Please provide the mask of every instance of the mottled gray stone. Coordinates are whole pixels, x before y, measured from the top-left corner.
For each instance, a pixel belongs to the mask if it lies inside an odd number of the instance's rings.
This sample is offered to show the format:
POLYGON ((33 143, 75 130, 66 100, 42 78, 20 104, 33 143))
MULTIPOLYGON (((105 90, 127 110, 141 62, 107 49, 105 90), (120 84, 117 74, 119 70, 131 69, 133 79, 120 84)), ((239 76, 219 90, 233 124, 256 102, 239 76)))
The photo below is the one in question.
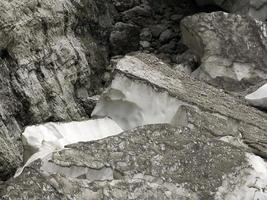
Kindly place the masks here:
POLYGON ((253 19, 249 17, 232 14, 228 14, 223 12, 215 12, 213 13, 204 13, 198 14, 184 18, 181 23, 181 28, 183 37, 183 41, 198 57, 201 64, 200 67, 192 74, 197 78, 208 82, 221 88, 232 91, 240 92, 248 88, 249 86, 257 84, 259 81, 267 79, 267 27, 265 23, 253 19))
POLYGON ((107 65, 109 54, 107 48, 108 38, 105 34, 112 25, 112 5, 107 1, 71 1, 67 0, 59 1, 48 0, 44 1, 33 0, 31 1, 23 0, 5 1, 0 1, 0 63, 1 69, 0 80, 0 121, 1 125, 0 136, 1 140, 0 147, 1 158, 0 163, 0 179, 4 179, 11 175, 22 160, 19 136, 25 126, 31 124, 49 121, 63 121, 78 120, 89 117, 90 113, 89 106, 84 106, 84 100, 101 88, 101 74, 107 65))
POLYGON ((198 131, 191 131, 187 128, 175 128, 164 124, 159 125, 149 125, 125 132, 120 135, 97 141, 76 144, 68 146, 66 150, 55 152, 49 160, 49 165, 46 161, 40 162, 36 162, 31 166, 26 168, 22 175, 14 179, 9 180, 2 188, 2 199, 24 199, 30 200, 43 198, 48 199, 164 199, 201 199, 205 200, 214 199, 219 187, 221 187, 227 175, 233 174, 237 177, 227 179, 228 187, 229 191, 234 189, 239 180, 245 180, 246 175, 242 174, 250 167, 243 150, 227 143, 204 136, 204 134, 198 131), (73 167, 77 170, 88 169, 87 173, 92 173, 92 170, 98 171, 102 175, 103 169, 108 168, 112 169, 112 177, 107 179, 103 178, 99 181, 82 174, 77 177, 73 177, 65 169, 73 167))

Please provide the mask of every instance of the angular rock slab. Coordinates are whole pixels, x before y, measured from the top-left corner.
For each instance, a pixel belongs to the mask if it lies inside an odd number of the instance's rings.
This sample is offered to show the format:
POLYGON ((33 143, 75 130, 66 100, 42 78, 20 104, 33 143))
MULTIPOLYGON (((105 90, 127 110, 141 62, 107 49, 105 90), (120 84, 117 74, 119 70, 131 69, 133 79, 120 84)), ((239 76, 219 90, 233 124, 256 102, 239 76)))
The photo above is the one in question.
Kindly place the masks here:
POLYGON ((201 6, 210 5, 215 5, 220 7, 226 11, 233 13, 236 13, 248 15, 255 18, 263 21, 267 19, 267 0, 228 0, 222 1, 224 0, 196 0, 196 3, 201 6))
POLYGON ((201 65, 193 74, 197 78, 207 81, 212 84, 231 91, 238 91, 247 89, 249 85, 254 85, 261 80, 267 80, 267 27, 266 23, 255 20, 249 17, 232 14, 228 14, 223 12, 215 12, 213 13, 202 13, 187 17, 181 21, 181 28, 183 37, 183 41, 199 58, 201 65))
POLYGON ((52 199, 145 199, 149 198, 156 199, 193 199, 197 200, 226 199, 234 198, 248 200, 254 196, 261 200, 265 199, 267 194, 263 189, 267 183, 266 175, 267 171, 266 164, 261 158, 245 153, 242 149, 221 141, 205 137, 198 131, 191 131, 187 128, 176 128, 163 124, 140 127, 106 139, 84 143, 69 145, 65 150, 53 153, 50 159, 36 162, 25 170, 22 175, 9 181, 2 188, 2 199, 37 199, 41 196, 52 199), (255 166, 255 159, 259 164, 255 166))
POLYGON ((247 145, 251 150, 261 156, 267 158, 267 116, 266 114, 246 105, 233 97, 216 88, 198 80, 192 79, 188 76, 173 70, 167 65, 153 55, 138 53, 136 54, 128 55, 121 59, 117 60, 114 64, 115 71, 110 86, 102 96, 93 113, 94 116, 108 116, 118 123, 120 127, 126 130, 142 125, 160 123, 166 123, 181 126, 186 126, 192 129, 201 129, 211 136, 219 138, 228 136, 238 140, 241 146, 247 145))

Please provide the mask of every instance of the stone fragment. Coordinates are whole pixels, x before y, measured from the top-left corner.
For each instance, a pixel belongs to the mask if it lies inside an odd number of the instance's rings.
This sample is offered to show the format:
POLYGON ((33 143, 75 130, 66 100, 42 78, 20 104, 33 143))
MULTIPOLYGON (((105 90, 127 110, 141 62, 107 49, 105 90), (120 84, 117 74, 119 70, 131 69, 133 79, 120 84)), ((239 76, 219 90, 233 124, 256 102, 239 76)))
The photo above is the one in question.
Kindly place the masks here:
POLYGON ((151 41, 152 39, 152 34, 148 28, 146 28, 142 30, 140 34, 140 39, 143 41, 151 41))
POLYGON ((113 55, 119 55, 133 51, 135 51, 139 49, 140 31, 138 27, 134 25, 126 23, 119 22, 115 24, 114 31, 111 32, 110 37, 111 50, 113 55))
POLYGON ((175 35, 173 31, 169 29, 168 29, 164 31, 160 34, 160 35, 159 39, 161 43, 167 43, 168 42, 175 37, 175 35))
POLYGON ((184 18, 181 23, 181 26, 183 41, 197 56, 201 65, 193 74, 197 78, 208 82, 218 87, 220 87, 230 91, 240 92, 255 84, 261 80, 267 79, 267 27, 265 23, 253 19, 249 17, 232 14, 228 14, 223 12, 216 12, 212 13, 204 13, 198 14, 184 18))
POLYGON ((154 38, 155 37, 156 38, 160 36, 162 32, 166 30, 166 25, 162 24, 155 24, 157 25, 152 25, 150 28, 151 32, 154 38))
POLYGON ((140 45, 143 49, 147 49, 151 46, 150 42, 146 41, 140 41, 140 45))

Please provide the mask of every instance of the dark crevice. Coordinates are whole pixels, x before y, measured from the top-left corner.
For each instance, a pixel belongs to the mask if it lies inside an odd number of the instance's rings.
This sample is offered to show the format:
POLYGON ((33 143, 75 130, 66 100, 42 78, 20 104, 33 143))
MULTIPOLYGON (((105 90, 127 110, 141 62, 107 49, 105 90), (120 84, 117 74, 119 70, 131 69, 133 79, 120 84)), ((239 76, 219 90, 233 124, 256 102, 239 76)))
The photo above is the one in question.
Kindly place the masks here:
POLYGON ((0 52, 0 58, 4 60, 10 60, 11 58, 10 53, 9 55, 8 49, 4 48, 5 49, 1 49, 0 52))
POLYGON ((208 5, 204 6, 199 6, 198 8, 198 12, 205 12, 207 13, 219 11, 227 12, 225 10, 218 6, 214 5, 208 5))

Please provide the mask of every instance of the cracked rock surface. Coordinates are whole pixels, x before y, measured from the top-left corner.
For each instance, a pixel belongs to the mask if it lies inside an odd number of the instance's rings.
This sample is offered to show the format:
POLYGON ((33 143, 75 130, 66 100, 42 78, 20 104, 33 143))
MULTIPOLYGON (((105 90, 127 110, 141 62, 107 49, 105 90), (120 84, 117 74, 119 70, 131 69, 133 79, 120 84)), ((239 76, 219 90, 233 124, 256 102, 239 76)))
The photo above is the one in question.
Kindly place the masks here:
POLYGON ((204 13, 198 14, 184 18, 181 23, 181 28, 184 42, 198 57, 201 64, 199 68, 194 71, 192 75, 200 79, 208 82, 221 88, 231 91, 239 92, 246 89, 250 86, 267 79, 267 28, 266 23, 258 21, 252 18, 233 14, 229 14, 222 12, 214 12, 212 13, 204 13))
POLYGON ((0 135, 0 152, 2 156, 0 158, 0 175, 1 179, 5 179, 14 173, 16 167, 20 166, 22 159, 22 154, 20 138, 23 128, 27 125, 50 121, 64 121, 79 120, 89 117, 91 110, 87 110, 88 106, 84 106, 89 95, 93 93, 100 79, 97 75, 91 76, 102 71, 106 66, 108 62, 108 54, 104 43, 105 39, 105 32, 112 24, 112 7, 107 1, 71 1, 67 0, 59 1, 18 0, 12 1, 5 0, 0 2, 0 64, 1 68, 0 81, 0 122, 1 126, 0 135), (92 32, 91 27, 96 27, 92 32), (101 37, 102 43, 98 42, 101 37), (96 32, 102 30, 100 34, 96 32))
POLYGON ((131 199, 232 200, 267 200, 267 116, 266 111, 267 49, 266 0, 217 1, 213 0, 45 0, 1 0, 0 6, 0 200, 49 200, 60 199, 67 200, 110 199, 118 200, 131 199), (221 9, 233 13, 216 12, 221 9))
POLYGON ((160 125, 148 125, 128 131, 116 136, 93 142, 76 144, 68 146, 66 150, 58 152, 52 154, 48 161, 36 162, 27 168, 20 177, 10 180, 3 189, 2 199, 38 199, 42 197, 48 199, 145 199, 149 198, 172 199, 222 199, 238 194, 239 188, 248 195, 245 199, 249 199, 252 194, 260 198, 267 197, 265 191, 259 191, 255 188, 266 187, 266 183, 262 185, 263 176, 255 183, 256 178, 253 173, 261 173, 258 169, 250 163, 249 156, 243 150, 225 142, 207 137, 199 130, 191 131, 187 128, 175 128, 165 124, 160 125), (85 168, 90 175, 95 174, 94 178, 82 173, 75 177, 65 169, 73 167, 78 168, 83 172, 85 168), (250 184, 254 184, 254 188, 250 188, 250 184), (105 175, 104 171, 111 171, 105 175))
POLYGON ((184 74, 173 70, 166 64, 161 61, 154 56, 148 54, 138 53, 136 54, 128 55, 116 62, 113 81, 108 89, 103 95, 93 112, 94 116, 108 116, 114 119, 123 129, 131 129, 133 124, 129 124, 128 121, 135 122, 134 126, 157 123, 168 123, 174 125, 180 125, 195 128, 205 129, 211 135, 218 137, 231 136, 246 144, 252 151, 267 159, 266 141, 267 137, 266 133, 267 129, 267 114, 246 105, 242 102, 220 90, 203 82, 195 80, 184 74), (157 106, 157 96, 165 96, 163 104, 165 100, 169 106, 172 106, 172 111, 166 115, 165 110, 157 106), (147 88, 142 96, 135 93, 136 87, 141 88, 147 88), (132 111, 128 112, 124 105, 127 103, 133 105, 132 111), (123 84, 118 87, 117 80, 124 80, 123 84), (148 103, 150 107, 144 109, 144 103, 148 103), (160 120, 156 117, 150 117, 154 115, 161 116, 160 120), (133 98, 130 94, 137 94, 133 98))

